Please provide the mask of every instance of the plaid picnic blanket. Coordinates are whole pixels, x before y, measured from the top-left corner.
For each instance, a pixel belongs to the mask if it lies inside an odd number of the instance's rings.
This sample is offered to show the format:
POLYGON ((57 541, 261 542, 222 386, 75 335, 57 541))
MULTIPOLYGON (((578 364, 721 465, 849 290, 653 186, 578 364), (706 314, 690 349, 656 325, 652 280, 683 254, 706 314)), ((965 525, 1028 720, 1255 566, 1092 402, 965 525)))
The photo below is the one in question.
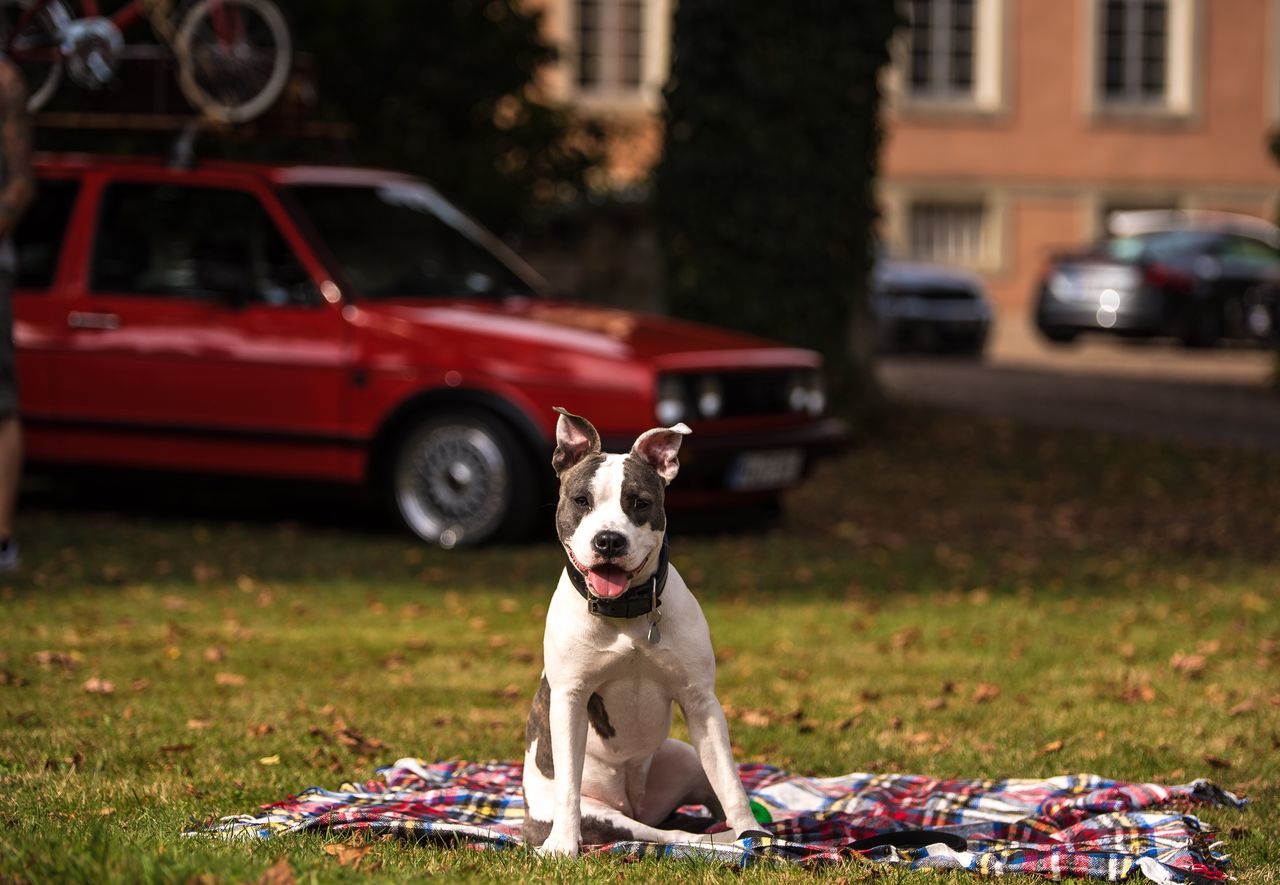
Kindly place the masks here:
MULTIPOLYGON (((1073 875, 1117 881, 1137 871, 1156 883, 1223 881, 1228 860, 1207 826, 1186 811, 1192 804, 1243 807, 1245 801, 1203 779, 1179 786, 1127 783, 1086 773, 1039 780, 940 780, 918 775, 856 773, 826 778, 805 777, 763 764, 740 765, 740 776, 751 797, 769 809, 774 823, 761 826, 771 834, 730 843, 665 844, 621 842, 586 847, 585 853, 611 852, 639 856, 718 858, 744 867, 756 862, 789 861, 812 866, 855 859, 913 868, 965 869, 988 875, 1027 873, 1056 878, 1073 875), (939 844, 918 848, 879 847, 855 854, 846 844, 869 835, 919 828, 939 829, 965 837, 968 850, 958 851, 939 844)), ((438 838, 482 848, 517 848, 524 814, 520 762, 427 762, 406 757, 379 771, 384 780, 344 785, 337 793, 313 787, 288 800, 264 806, 262 814, 227 817, 196 831, 265 838, 305 830, 363 830, 415 838, 438 838)), ((699 805, 680 809, 685 814, 707 814, 699 805)))

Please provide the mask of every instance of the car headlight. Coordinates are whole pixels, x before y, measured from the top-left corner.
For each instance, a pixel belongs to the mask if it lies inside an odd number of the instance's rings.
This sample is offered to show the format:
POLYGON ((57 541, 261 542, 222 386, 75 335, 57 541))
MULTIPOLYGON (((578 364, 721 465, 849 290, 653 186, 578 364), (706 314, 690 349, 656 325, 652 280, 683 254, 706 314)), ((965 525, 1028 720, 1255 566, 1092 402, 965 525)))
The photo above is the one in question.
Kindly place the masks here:
POLYGON ((697 404, 699 413, 703 418, 713 419, 719 416, 723 408, 724 403, 723 386, 719 379, 714 376, 706 376, 699 382, 697 404))
POLYGON ((817 372, 805 372, 794 375, 791 380, 788 391, 788 403, 793 412, 805 412, 812 416, 818 416, 824 412, 826 405, 826 394, 821 375, 817 372))
POLYGON ((1073 282, 1069 276, 1060 271, 1055 271, 1048 277, 1047 287, 1051 294, 1058 298, 1064 298, 1070 296, 1074 289, 1073 282))
POLYGON ((659 382, 656 409, 656 415, 659 423, 665 426, 670 426, 683 420, 687 414, 687 410, 684 387, 676 377, 666 377, 659 382))

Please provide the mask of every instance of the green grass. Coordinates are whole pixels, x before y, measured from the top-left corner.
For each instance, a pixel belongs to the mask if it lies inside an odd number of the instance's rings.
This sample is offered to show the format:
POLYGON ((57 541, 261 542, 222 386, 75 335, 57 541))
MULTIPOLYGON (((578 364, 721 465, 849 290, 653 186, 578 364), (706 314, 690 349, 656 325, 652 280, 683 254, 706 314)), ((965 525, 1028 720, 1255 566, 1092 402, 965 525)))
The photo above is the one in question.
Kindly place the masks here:
MULTIPOLYGON (((762 535, 675 538, 672 557, 703 600, 721 658, 719 682, 739 757, 827 775, 854 770, 905 770, 947 776, 1037 776, 1085 770, 1127 779, 1178 782, 1205 775, 1254 799, 1247 811, 1204 810, 1229 841, 1241 882, 1280 882, 1280 458, 1020 428, 956 415, 911 414, 891 432, 828 464, 790 501, 787 519, 762 535)), ((391 535, 273 523, 149 517, 135 509, 85 515, 63 508, 23 512, 24 573, 0 594, 0 881, 253 881, 284 856, 298 880, 347 881, 461 874, 484 880, 674 878, 685 881, 868 878, 866 868, 736 873, 696 863, 546 862, 515 852, 490 855, 389 841, 378 843, 355 871, 322 850, 332 838, 307 834, 256 844, 179 836, 190 821, 243 812, 311 785, 334 787, 399 757, 519 758, 524 716, 539 673, 542 614, 561 561, 552 543, 446 554, 391 535), (343 727, 365 736, 352 747, 334 738, 343 727), (112 693, 88 692, 92 679, 112 683, 112 693)), ((927 881, 931 876, 891 871, 890 880, 927 881)))

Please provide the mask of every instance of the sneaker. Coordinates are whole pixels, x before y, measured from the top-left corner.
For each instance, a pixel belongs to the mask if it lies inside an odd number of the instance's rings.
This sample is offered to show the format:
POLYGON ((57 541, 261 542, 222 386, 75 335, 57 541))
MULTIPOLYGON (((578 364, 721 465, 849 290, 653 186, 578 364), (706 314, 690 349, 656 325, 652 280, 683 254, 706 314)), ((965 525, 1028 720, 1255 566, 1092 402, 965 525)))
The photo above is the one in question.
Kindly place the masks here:
POLYGON ((17 571, 19 567, 18 545, 11 537, 0 541, 0 573, 7 573, 17 571))

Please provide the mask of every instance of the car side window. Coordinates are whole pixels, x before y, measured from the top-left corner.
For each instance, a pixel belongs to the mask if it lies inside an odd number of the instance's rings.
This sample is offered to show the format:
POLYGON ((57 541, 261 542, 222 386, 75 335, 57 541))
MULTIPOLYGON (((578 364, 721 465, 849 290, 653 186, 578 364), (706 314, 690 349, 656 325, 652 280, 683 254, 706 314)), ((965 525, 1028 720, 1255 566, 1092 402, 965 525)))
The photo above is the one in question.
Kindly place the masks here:
POLYGON ((112 183, 103 194, 90 280, 93 291, 201 299, 238 305, 313 306, 323 303, 318 290, 257 198, 245 190, 147 183, 112 183))
POLYGON ((1266 243, 1251 237, 1239 236, 1229 236, 1224 238, 1220 251, 1221 255, 1247 265, 1254 266, 1267 266, 1280 261, 1280 254, 1272 247, 1266 243))
POLYGON ((52 286, 71 214, 80 189, 80 181, 69 179, 41 179, 38 183, 37 196, 15 229, 12 236, 17 258, 17 271, 14 288, 46 290, 52 286))

